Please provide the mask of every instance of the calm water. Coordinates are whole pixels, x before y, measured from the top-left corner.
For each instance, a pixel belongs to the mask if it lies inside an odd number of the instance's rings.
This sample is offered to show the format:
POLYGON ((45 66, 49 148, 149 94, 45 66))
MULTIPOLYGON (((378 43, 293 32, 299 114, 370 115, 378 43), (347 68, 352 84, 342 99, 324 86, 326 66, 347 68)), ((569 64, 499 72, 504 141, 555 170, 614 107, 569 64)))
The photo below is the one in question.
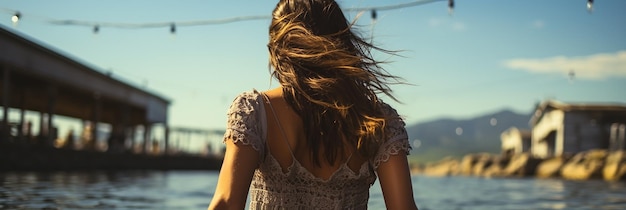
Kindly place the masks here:
MULTIPOLYGON (((218 175, 217 172, 197 171, 119 171, 117 172, 53 172, 49 173, 7 172, 0 172, 0 209, 206 209, 212 195, 218 175)), ((598 180, 579 182, 558 180, 518 179, 489 179, 470 177, 448 177, 438 178, 434 177, 414 176, 413 183, 416 200, 420 209, 493 209, 503 210, 508 209, 626 209, 626 182, 611 183, 598 180)), ((371 189, 370 209, 384 209, 384 203, 378 182, 371 189)))

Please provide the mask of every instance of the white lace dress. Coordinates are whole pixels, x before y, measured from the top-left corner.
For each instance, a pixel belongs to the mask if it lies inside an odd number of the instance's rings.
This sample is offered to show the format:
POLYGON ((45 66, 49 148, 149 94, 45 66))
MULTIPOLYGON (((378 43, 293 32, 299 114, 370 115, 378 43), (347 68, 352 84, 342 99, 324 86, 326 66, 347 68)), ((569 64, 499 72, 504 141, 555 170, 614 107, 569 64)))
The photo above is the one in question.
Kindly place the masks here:
MULTIPOLYGON (((236 143, 252 146, 260 155, 261 162, 255 172, 250 188, 250 209, 366 209, 369 197, 369 189, 376 179, 375 172, 379 164, 388 160, 391 155, 407 155, 410 149, 404 122, 399 117, 395 121, 387 122, 388 128, 387 133, 392 134, 380 148, 376 156, 361 166, 357 174, 344 163, 327 181, 316 177, 303 167, 295 158, 285 174, 275 158, 265 149, 266 123, 265 109, 262 95, 256 91, 249 91, 241 94, 234 100, 228 112, 228 123, 224 140, 231 139, 236 143)), ((397 112, 386 103, 383 107, 385 114, 397 116, 397 112)))

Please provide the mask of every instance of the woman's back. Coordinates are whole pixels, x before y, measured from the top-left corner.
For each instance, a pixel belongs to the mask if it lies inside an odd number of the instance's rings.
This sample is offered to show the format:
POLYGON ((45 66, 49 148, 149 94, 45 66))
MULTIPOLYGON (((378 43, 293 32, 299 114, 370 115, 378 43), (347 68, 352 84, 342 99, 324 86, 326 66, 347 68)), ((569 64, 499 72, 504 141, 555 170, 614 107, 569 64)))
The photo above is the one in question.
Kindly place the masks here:
POLYGON ((272 209, 276 208, 293 209, 363 209, 367 207, 367 201, 369 197, 368 189, 375 179, 375 176, 364 161, 359 165, 363 166, 363 170, 350 168, 348 163, 357 161, 351 158, 338 160, 332 164, 325 162, 318 166, 311 160, 310 151, 307 144, 302 120, 299 116, 287 103, 283 98, 281 89, 276 89, 259 94, 263 101, 263 106, 266 118, 267 130, 265 139, 266 153, 254 175, 251 185, 250 193, 251 209, 272 209))
MULTIPOLYGON (((311 148, 308 146, 302 120, 298 114, 290 107, 283 97, 283 93, 281 88, 277 88, 263 93, 265 105, 265 111, 267 118, 267 144, 272 156, 277 160, 284 172, 294 162, 293 158, 308 171, 314 176, 324 180, 328 180, 332 174, 336 172, 342 165, 346 164, 355 174, 367 160, 357 153, 354 148, 346 148, 340 158, 332 164, 325 161, 320 162, 320 166, 315 165, 310 154, 311 148)), ((320 154, 325 154, 322 150, 320 154)))
MULTIPOLYGON (((280 90, 273 90, 264 94, 256 91, 246 92, 237 97, 230 108, 228 124, 225 139, 229 148, 235 149, 235 153, 239 153, 240 148, 248 151, 234 156, 239 160, 234 161, 225 161, 231 158, 228 148, 224 164, 236 164, 222 166, 227 170, 220 173, 230 173, 234 176, 243 176, 238 167, 249 169, 253 165, 247 166, 252 161, 257 161, 255 169, 251 171, 250 190, 250 207, 254 208, 319 209, 361 209, 366 207, 369 196, 369 189, 376 179, 376 171, 381 163, 387 162, 391 156, 398 155, 404 156, 410 149, 402 120, 398 116, 395 121, 389 121, 387 128, 389 135, 375 157, 366 160, 353 151, 347 151, 345 159, 338 159, 336 163, 316 166, 310 158, 310 151, 306 151, 306 139, 302 139, 302 123, 297 114, 291 110, 281 105, 280 90)), ((385 104, 383 113, 396 116, 395 110, 385 104)))

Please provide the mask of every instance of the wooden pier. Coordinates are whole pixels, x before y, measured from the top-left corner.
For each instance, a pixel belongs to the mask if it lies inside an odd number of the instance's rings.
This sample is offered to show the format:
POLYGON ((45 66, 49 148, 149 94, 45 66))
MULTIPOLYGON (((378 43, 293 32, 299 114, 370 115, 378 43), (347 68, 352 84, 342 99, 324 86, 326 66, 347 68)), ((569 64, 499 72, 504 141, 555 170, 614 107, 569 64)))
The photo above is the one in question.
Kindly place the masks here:
POLYGON ((129 158, 135 157, 135 148, 140 148, 139 152, 145 156, 152 143, 151 131, 154 126, 161 126, 164 138, 163 155, 168 156, 169 135, 168 114, 169 99, 159 95, 113 78, 111 74, 98 69, 40 43, 33 39, 0 25, 0 105, 2 109, 0 127, 0 147, 9 147, 24 152, 31 148, 47 154, 50 150, 40 148, 53 148, 55 140, 60 137, 52 121, 57 115, 82 120, 83 128, 80 141, 84 141, 79 151, 57 153, 76 155, 75 157, 92 157, 84 152, 108 153, 99 157, 106 159, 111 152, 116 159, 124 154, 133 154, 129 158), (98 151, 97 139, 101 134, 98 127, 106 124, 110 128, 105 151, 98 151), (39 113, 38 134, 32 133, 31 122, 25 122, 26 111, 39 113), (9 112, 19 112, 19 120, 9 120, 9 112), (136 140, 138 130, 141 131, 142 139, 136 140), (33 143, 33 147, 22 147, 33 143), (133 145, 138 141, 143 145, 133 145))

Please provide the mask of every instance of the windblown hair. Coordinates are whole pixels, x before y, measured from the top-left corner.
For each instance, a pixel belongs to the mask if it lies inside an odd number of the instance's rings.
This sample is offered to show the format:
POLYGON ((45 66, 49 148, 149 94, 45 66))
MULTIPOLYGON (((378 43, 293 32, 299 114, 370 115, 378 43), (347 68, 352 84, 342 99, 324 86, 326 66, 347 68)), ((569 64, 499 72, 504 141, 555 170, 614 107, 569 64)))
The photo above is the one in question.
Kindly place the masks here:
POLYGON ((276 78, 283 87, 283 96, 289 104, 302 118, 308 144, 312 148, 311 155, 315 164, 319 166, 322 158, 330 164, 344 157, 347 148, 354 148, 363 156, 369 158, 374 156, 385 139, 385 126, 390 116, 386 116, 381 110, 382 103, 376 94, 383 93, 395 100, 388 85, 392 81, 399 82, 398 77, 389 74, 380 66, 381 62, 376 61, 371 54, 372 49, 390 53, 367 42, 352 31, 353 23, 348 22, 338 4, 333 0, 280 0, 275 9, 269 31, 270 40, 268 46, 270 57, 270 64, 273 69, 272 76, 276 78))

